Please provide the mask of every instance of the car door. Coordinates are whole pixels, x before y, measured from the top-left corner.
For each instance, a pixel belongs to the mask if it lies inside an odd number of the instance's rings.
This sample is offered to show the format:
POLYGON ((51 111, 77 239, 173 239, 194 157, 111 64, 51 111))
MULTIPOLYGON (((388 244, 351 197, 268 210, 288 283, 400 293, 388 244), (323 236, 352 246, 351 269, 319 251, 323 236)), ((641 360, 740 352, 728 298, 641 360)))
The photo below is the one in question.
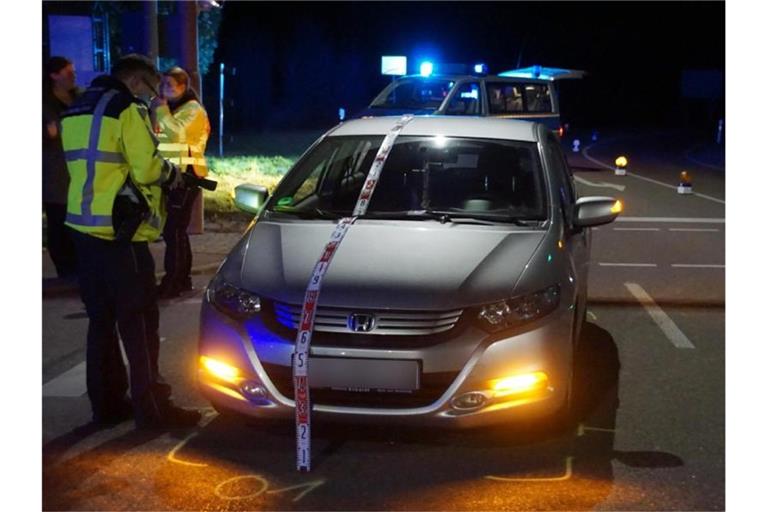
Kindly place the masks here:
POLYGON ((562 151, 559 140, 549 131, 545 140, 545 154, 555 182, 557 196, 556 200, 564 218, 564 249, 568 255, 571 275, 574 279, 577 292, 578 308, 581 313, 586 305, 590 244, 590 234, 588 228, 576 228, 573 224, 573 216, 577 197, 572 174, 562 151))

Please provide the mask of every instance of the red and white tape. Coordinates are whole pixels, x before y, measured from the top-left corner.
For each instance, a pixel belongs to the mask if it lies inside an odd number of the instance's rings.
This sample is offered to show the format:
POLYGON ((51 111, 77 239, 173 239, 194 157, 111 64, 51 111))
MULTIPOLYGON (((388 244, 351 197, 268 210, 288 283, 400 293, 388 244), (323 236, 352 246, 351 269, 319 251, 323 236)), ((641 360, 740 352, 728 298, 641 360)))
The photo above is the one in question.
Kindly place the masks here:
POLYGON ((405 125, 414 117, 407 115, 400 118, 387 134, 378 151, 364 183, 353 211, 353 216, 340 219, 313 270, 305 294, 292 362, 294 389, 296 428, 296 461, 298 471, 309 471, 311 467, 311 405, 308 376, 309 353, 315 317, 322 281, 338 248, 352 224, 356 221, 358 216, 365 214, 381 173, 383 167, 397 137, 405 125))

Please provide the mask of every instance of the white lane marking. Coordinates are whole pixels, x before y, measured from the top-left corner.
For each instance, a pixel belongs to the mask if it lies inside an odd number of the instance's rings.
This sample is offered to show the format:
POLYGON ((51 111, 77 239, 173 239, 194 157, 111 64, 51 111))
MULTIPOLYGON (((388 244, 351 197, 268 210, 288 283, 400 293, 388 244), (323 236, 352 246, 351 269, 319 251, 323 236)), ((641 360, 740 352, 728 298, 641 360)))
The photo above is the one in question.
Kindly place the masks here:
POLYGON ((581 183, 588 186, 600 188, 611 188, 620 191, 624 191, 626 187, 625 185, 618 185, 602 181, 600 182, 592 182, 585 179, 579 176, 574 176, 574 180, 579 183, 581 183))
POLYGON ((597 263, 599 266, 616 267, 657 267, 657 264, 649 263, 620 263, 602 262, 597 263))
POLYGON ((619 216, 616 220, 616 222, 626 222, 669 223, 693 223, 716 224, 725 224, 725 218, 697 218, 675 217, 627 217, 619 216))
POLYGON ((81 397, 86 391, 85 385, 86 365, 85 360, 79 364, 48 382, 43 385, 43 397, 81 397))
POLYGON ((486 479, 511 482, 547 482, 562 481, 570 479, 572 475, 572 464, 574 457, 572 456, 568 456, 565 461, 565 466, 566 466, 564 475, 558 477, 540 478, 518 478, 502 477, 491 475, 485 476, 486 479))
POLYGON ((582 156, 588 160, 596 164, 597 165, 610 170, 615 170, 614 166, 606 164, 601 161, 594 158, 590 156, 588 151, 594 146, 594 144, 584 148, 582 151, 582 156))
POLYGON ((711 268, 724 269, 726 265, 712 264, 673 264, 670 266, 677 268, 711 268))
MULTIPOLYGON (((657 180, 642 176, 636 174, 628 171, 627 175, 635 178, 643 180, 663 186, 672 189, 677 190, 678 187, 676 185, 672 185, 657 180)), ((711 196, 695 192, 692 195, 715 202, 725 205, 725 201, 721 199, 711 196)))
POLYGON ((658 231, 661 229, 659 228, 613 228, 614 231, 658 231))
POLYGON ((638 283, 624 282, 625 286, 641 304, 652 319, 659 327, 669 340, 676 348, 685 349, 694 349, 695 347, 685 334, 679 328, 669 316, 661 309, 647 292, 638 283))
MULTIPOLYGON (((43 385, 43 397, 79 397, 83 395, 87 392, 86 381, 86 361, 83 361, 74 367, 49 381, 43 385)), ((123 360, 128 368, 127 358, 122 343, 119 343, 123 360)), ((160 343, 167 341, 167 337, 160 337, 160 343)))
MULTIPOLYGON (((642 180, 650 182, 671 189, 676 190, 678 186, 673 185, 650 178, 638 175, 632 172, 627 171, 626 175, 642 180)), ((613 166, 604 163, 590 156, 588 152, 594 145, 594 144, 583 149, 582 154, 586 159, 605 168, 613 170, 613 166)), ((703 194, 694 192, 692 195, 705 199, 722 204, 726 204, 724 200, 703 194)))
POLYGON ((720 230, 719 229, 707 228, 669 228, 669 231, 676 232, 720 232, 720 230))
POLYGON ((598 427, 593 427, 587 426, 583 423, 579 423, 577 431, 577 438, 585 435, 586 431, 592 431, 606 433, 616 433, 616 429, 610 429, 598 427))

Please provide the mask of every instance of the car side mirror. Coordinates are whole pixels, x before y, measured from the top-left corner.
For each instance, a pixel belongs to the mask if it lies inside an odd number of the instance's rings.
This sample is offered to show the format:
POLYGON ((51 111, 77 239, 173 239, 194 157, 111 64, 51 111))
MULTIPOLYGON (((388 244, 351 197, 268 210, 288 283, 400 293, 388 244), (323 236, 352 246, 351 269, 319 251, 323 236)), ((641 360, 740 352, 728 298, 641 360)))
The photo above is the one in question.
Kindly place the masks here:
POLYGON ((235 187, 235 196, 234 201, 236 206, 241 210, 248 213, 258 214, 267 201, 269 195, 266 187, 258 185, 246 184, 242 184, 235 187))
POLYGON ((610 197, 585 197, 577 200, 574 208, 573 223, 575 227, 587 227, 596 226, 609 223, 615 220, 623 209, 623 205, 621 201, 610 197))

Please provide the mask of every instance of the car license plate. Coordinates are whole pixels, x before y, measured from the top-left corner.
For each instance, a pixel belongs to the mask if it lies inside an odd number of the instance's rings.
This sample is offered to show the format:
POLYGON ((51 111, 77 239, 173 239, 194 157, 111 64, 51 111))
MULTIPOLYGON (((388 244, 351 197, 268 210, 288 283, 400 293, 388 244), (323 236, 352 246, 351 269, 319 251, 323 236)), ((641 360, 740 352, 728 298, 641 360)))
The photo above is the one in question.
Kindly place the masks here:
POLYGON ((377 391, 407 392, 419 389, 419 365, 417 361, 409 360, 334 358, 316 357, 309 360, 309 383, 311 388, 329 388, 360 392, 377 391))

